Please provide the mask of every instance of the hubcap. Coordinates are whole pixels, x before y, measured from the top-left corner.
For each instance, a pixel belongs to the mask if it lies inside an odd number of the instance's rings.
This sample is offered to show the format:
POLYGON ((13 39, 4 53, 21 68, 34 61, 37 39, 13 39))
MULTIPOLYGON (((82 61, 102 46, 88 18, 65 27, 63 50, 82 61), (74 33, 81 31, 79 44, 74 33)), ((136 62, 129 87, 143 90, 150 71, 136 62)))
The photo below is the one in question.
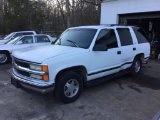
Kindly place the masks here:
POLYGON ((5 63, 7 60, 7 56, 4 54, 0 54, 0 63, 5 63))
POLYGON ((137 61, 135 63, 134 69, 135 67, 135 71, 137 74, 140 70, 141 66, 140 67, 140 63, 141 62, 137 61))
POLYGON ((68 80, 69 81, 65 84, 64 88, 64 92, 65 96, 70 98, 75 96, 78 92, 79 88, 79 84, 77 80, 75 79, 72 79, 68 80))

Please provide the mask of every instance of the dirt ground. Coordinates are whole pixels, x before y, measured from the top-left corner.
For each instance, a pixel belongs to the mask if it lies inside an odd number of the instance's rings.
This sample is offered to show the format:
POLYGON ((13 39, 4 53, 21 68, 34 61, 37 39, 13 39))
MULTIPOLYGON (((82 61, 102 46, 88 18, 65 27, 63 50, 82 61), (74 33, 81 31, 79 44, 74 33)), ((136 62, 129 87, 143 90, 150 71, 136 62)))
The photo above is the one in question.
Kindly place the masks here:
POLYGON ((135 77, 128 75, 123 76, 94 87, 85 87, 83 92, 79 99, 75 102, 70 104, 64 104, 58 101, 53 97, 49 97, 39 96, 32 94, 26 92, 20 89, 15 88, 14 86, 10 84, 10 79, 9 70, 12 64, 2 65, 0 67, 0 120, 51 120, 109 120, 151 120, 160 110, 160 61, 150 60, 148 64, 144 65, 141 74, 135 77))

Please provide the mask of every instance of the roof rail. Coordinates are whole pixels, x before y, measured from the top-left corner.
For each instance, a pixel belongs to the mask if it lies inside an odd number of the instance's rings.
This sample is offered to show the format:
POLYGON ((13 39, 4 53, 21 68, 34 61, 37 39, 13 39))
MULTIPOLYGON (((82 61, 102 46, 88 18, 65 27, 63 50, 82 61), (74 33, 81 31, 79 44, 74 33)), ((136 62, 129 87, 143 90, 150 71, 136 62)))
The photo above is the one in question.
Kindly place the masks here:
POLYGON ((107 26, 127 26, 129 25, 125 25, 115 24, 102 24, 100 25, 107 26))

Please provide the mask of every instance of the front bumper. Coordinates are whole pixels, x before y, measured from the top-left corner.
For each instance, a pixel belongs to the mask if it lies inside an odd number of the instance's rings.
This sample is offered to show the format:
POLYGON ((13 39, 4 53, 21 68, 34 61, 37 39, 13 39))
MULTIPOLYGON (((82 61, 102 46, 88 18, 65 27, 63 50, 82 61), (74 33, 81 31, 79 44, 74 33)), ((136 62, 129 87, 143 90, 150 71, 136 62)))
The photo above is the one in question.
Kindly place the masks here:
POLYGON ((26 89, 34 91, 39 93, 44 94, 50 93, 54 91, 54 84, 41 83, 37 83, 32 81, 27 78, 18 76, 15 70, 14 69, 13 67, 10 71, 11 77, 11 85, 12 83, 15 87, 20 88, 26 88, 26 89))

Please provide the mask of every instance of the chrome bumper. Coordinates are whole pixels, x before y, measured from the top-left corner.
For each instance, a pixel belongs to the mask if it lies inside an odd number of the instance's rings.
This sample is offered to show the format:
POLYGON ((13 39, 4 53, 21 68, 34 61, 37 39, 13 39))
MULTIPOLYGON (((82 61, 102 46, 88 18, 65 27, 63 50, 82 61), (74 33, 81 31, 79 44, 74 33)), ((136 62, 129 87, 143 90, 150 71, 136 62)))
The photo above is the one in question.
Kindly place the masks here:
POLYGON ((40 93, 45 94, 53 92, 54 88, 54 84, 45 83, 35 82, 32 80, 26 77, 20 77, 13 68, 10 70, 11 78, 11 82, 15 87, 20 88, 27 88, 27 89, 35 91, 40 93))

